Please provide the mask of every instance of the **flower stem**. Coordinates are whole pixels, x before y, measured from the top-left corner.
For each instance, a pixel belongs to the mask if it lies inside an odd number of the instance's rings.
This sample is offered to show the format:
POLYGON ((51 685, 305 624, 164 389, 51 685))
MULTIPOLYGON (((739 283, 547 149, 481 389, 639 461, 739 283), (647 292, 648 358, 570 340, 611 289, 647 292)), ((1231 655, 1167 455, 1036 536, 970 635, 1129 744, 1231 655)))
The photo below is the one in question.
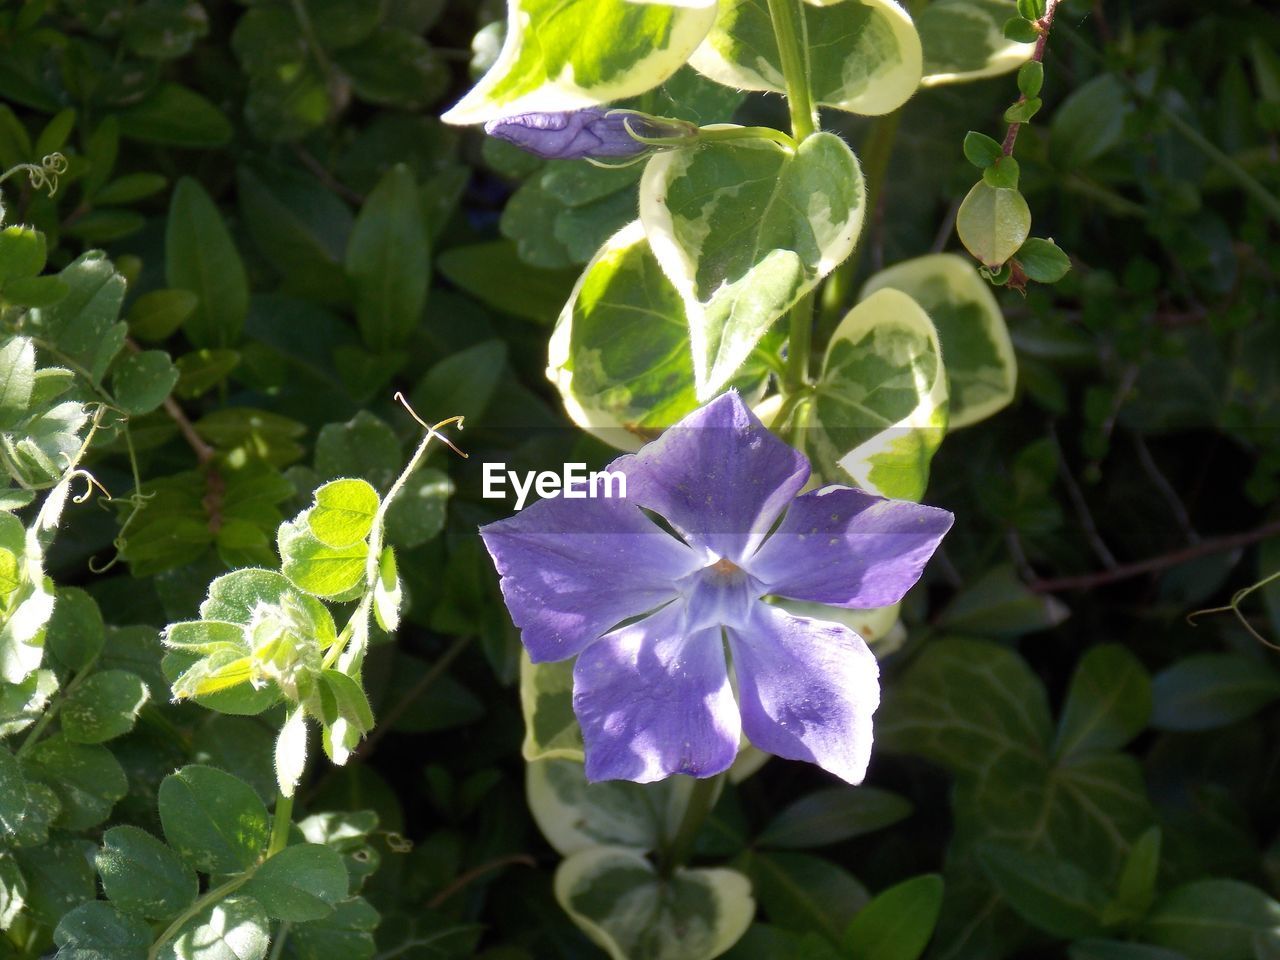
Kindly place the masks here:
POLYGON ((809 79, 807 36, 801 0, 767 0, 784 75, 793 136, 798 143, 817 131, 817 121, 809 79))
MULTIPOLYGON (((793 138, 799 144, 817 131, 817 120, 809 78, 806 28, 801 0, 767 0, 783 70, 793 138)), ((787 392, 793 392, 807 382, 812 334, 814 297, 808 293, 791 308, 787 369, 783 384, 787 392)))
POLYGON ((748 126, 746 127, 730 127, 722 129, 699 128, 697 139, 704 142, 713 141, 726 141, 750 139, 764 139, 772 141, 792 150, 797 146, 796 141, 785 133, 774 128, 761 126, 748 126))
POLYGON ((726 775, 722 773, 714 776, 695 780, 681 821, 675 833, 660 853, 659 870, 662 876, 669 877, 689 860, 702 825, 718 799, 726 775))
POLYGON ((278 793, 274 810, 271 835, 266 855, 268 859, 281 851, 287 846, 292 819, 294 800, 292 795, 287 796, 282 793, 278 793))

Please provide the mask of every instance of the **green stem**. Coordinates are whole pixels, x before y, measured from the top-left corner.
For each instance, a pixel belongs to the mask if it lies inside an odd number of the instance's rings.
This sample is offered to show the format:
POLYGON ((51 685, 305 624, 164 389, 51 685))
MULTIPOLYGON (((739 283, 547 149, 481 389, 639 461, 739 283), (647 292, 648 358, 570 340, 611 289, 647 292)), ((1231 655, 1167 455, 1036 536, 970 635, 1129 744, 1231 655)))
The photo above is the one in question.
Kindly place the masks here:
MULTIPOLYGON (((799 144, 817 131, 817 119, 809 78, 806 26, 801 0, 768 0, 768 6, 782 65, 793 138, 799 144)), ((794 392, 807 382, 813 321, 813 296, 810 292, 791 308, 787 368, 783 386, 789 392, 794 392)))
MULTIPOLYGON (((876 119, 872 124, 863 153, 862 165, 866 190, 863 235, 873 226, 881 200, 901 118, 899 110, 876 119)), ((865 243, 858 243, 851 255, 839 265, 827 280, 822 297, 822 316, 825 324, 836 320, 851 300, 854 284, 865 243)))
POLYGON ((789 321, 790 329, 787 351, 787 365, 784 380, 784 386, 787 393, 794 394, 808 384, 814 310, 814 293, 810 291, 801 298, 791 309, 789 321))
POLYGON ((266 856, 268 859, 281 851, 287 846, 292 822, 294 799, 292 795, 286 796, 282 793, 278 793, 273 816, 272 830, 266 856))
POLYGON ((783 132, 771 127, 755 126, 733 127, 722 129, 714 129, 700 128, 698 134, 698 141, 727 141, 747 139, 766 139, 793 150, 797 145, 795 140, 783 132))
POLYGON ((200 914, 211 905, 222 900, 249 881, 255 871, 250 870, 231 879, 217 887, 211 889, 196 900, 167 927, 153 943, 147 954, 147 960, 157 960, 164 945, 170 941, 190 919, 200 914))
POLYGON ((711 777, 695 780, 681 821, 674 835, 661 851, 659 868, 662 876, 669 876, 678 868, 687 863, 692 853, 699 832, 707 816, 712 810, 719 795, 725 777, 723 773, 711 777))
POLYGON ((793 136, 800 143, 817 131, 817 119, 809 79, 806 27, 801 0, 767 0, 777 43, 786 86, 786 92, 793 136))

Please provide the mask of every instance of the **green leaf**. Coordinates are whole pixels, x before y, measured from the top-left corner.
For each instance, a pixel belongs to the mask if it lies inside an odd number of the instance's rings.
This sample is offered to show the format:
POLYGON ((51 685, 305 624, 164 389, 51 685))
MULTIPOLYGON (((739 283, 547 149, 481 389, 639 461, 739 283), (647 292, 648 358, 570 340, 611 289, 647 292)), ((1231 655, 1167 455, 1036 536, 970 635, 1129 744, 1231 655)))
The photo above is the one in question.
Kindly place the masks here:
POLYGON ((335 904, 347 896, 348 876, 341 855, 329 847, 311 842, 287 847, 265 861, 241 891, 257 900, 272 918, 294 922, 316 920, 330 915, 335 904))
POLYGON ((338 670, 327 669, 322 672, 320 685, 321 719, 324 725, 324 749, 336 764, 344 764, 362 736, 373 728, 374 721, 371 709, 363 689, 358 681, 338 670))
POLYGON ((1106 892, 1099 882, 1068 861, 1026 853, 1002 844, 985 844, 980 848, 979 861, 983 870, 1001 894, 1023 919, 1051 935, 1067 939, 1096 936, 1102 933, 1101 914, 1107 900, 1106 892))
POLYGON ((1150 723, 1158 729, 1177 731, 1209 730, 1228 725, 1252 715, 1280 697, 1280 671, 1260 659, 1233 654, 1202 654, 1180 660, 1155 676, 1152 683, 1153 709, 1150 723))
POLYGON ((27 911, 32 919, 49 927, 55 927, 64 915, 87 901, 93 901, 96 894, 94 873, 91 864, 93 845, 82 839, 64 835, 54 835, 44 845, 16 850, 14 854, 27 884, 27 911))
POLYGON ((166 276, 169 287, 189 291, 198 297, 197 307, 184 323, 184 332, 196 347, 226 347, 238 342, 248 312, 249 292, 244 265, 219 210, 199 182, 188 176, 178 181, 171 200, 165 240, 166 276))
POLYGON ((597 846, 621 847, 645 853, 656 849, 675 832, 688 801, 693 782, 689 777, 674 777, 656 783, 642 784, 623 781, 587 782, 581 761, 548 758, 527 765, 526 795, 531 813, 548 842, 564 856, 597 846))
POLYGON ((848 956, 863 960, 915 960, 922 955, 932 935, 941 908, 944 886, 942 878, 934 873, 904 881, 880 893, 858 912, 844 936, 843 945, 848 956))
POLYGON ((993 187, 999 188, 1016 189, 1018 185, 1020 170, 1018 163, 1012 156, 1002 156, 996 163, 985 168, 983 172, 983 181, 993 187))
POLYGON ((1029 99, 1038 97, 1043 85, 1044 73, 1042 63, 1033 60, 1026 63, 1019 68, 1017 82, 1021 94, 1029 99))
POLYGON ((923 756, 958 774, 979 774, 1007 753, 1037 762, 1046 756, 1051 730, 1051 721, 1044 688, 1019 655, 1003 647, 978 640, 952 639, 930 642, 887 697, 878 717, 877 735, 881 748, 895 752, 904 751, 923 756))
POLYGON ((336 52, 334 59, 349 79, 356 95, 372 103, 409 109, 421 109, 433 103, 449 85, 450 73, 440 55, 420 36, 410 31, 384 25, 363 42, 336 52))
POLYGON ((107 830, 103 836, 103 845, 95 857, 95 865, 102 880, 103 890, 115 906, 122 911, 149 919, 162 919, 172 916, 192 902, 199 890, 197 877, 168 846, 144 830, 131 826, 118 826, 107 830))
POLYGON ((30 227, 19 225, 12 225, 0 229, 0 288, 11 281, 34 277, 40 274, 46 263, 47 248, 44 234, 30 227))
POLYGON ((527 654, 521 653, 520 693, 525 725, 525 736, 522 748, 523 758, 528 761, 559 758, 584 762, 582 734, 572 707, 573 675, 573 660, 548 663, 532 663, 527 654))
POLYGON ((340 479, 326 483, 314 492, 314 505, 306 514, 307 526, 313 536, 327 546, 336 548, 349 546, 362 541, 368 536, 380 503, 377 491, 363 479, 340 479))
MULTIPOLYGON (((558 321, 549 346, 548 375, 559 389, 567 412, 577 425, 618 449, 636 450, 656 430, 670 425, 698 406, 694 384, 693 363, 683 303, 654 258, 640 222, 633 222, 608 241, 584 271, 558 321), (640 315, 645 322, 633 322, 640 315)), ((733 383, 747 397, 758 395, 769 374, 757 351, 747 361, 733 383)))
POLYGON ((175 289, 163 289, 144 294, 134 301, 126 315, 130 333, 136 338, 152 342, 165 340, 180 328, 196 309, 199 303, 197 295, 189 290, 175 289))
POLYGON ((165 176, 155 173, 140 172, 126 175, 106 185, 94 195, 95 203, 104 205, 121 204, 130 204, 158 193, 167 186, 168 180, 165 176))
POLYGON ((189 765, 163 779, 158 792, 159 813, 167 841, 184 861, 203 873, 234 873, 244 871, 255 865, 268 843, 269 825, 265 806, 251 787, 233 776, 208 766, 189 765))
MULTIPOLYGON (((923 74, 922 44, 909 15, 901 6, 888 0, 828 0, 824 3, 803 5, 810 81, 815 99, 822 104, 864 115, 883 115, 898 109, 915 91, 923 74)), ((692 56, 689 63, 702 74, 730 87, 784 93, 786 86, 767 0, 731 0, 721 3, 717 20, 705 43, 692 56)))
POLYGON ((832 335, 814 396, 809 427, 801 440, 819 475, 831 481, 851 477, 860 487, 887 497, 919 500, 928 482, 929 463, 945 432, 948 412, 948 388, 937 331, 929 317, 907 294, 886 287, 870 295, 849 312, 832 335))
POLYGON ((790 852, 758 852, 750 851, 737 863, 750 878, 755 894, 771 922, 799 932, 816 932, 833 944, 839 944, 856 913, 866 905, 870 897, 862 884, 846 870, 824 859, 804 853, 790 852))
POLYGON ((991 268, 1000 266, 1017 252, 1027 238, 1031 225, 1031 213, 1023 196, 1015 189, 993 187, 984 181, 978 181, 962 202, 957 215, 956 228, 962 243, 975 258, 991 268))
POLYGON ((157 955, 156 960, 264 960, 270 943, 270 925, 261 905, 251 897, 236 894, 210 904, 208 908, 186 922, 157 955))
POLYGON ((1234 880, 1211 879, 1196 881, 1179 887, 1160 898, 1139 931, 1143 940, 1184 954, 1191 960, 1253 960, 1255 940, 1280 926, 1280 904, 1255 887, 1234 880))
POLYGON ((978 168, 984 170, 999 161, 1004 155, 1001 143, 988 136, 975 131, 970 131, 966 134, 963 144, 964 153, 969 162, 978 168))
POLYGON ((234 129, 226 116, 208 99, 187 87, 171 83, 162 83, 142 101, 117 112, 121 136, 148 143, 189 148, 211 148, 224 146, 231 138, 234 129))
POLYGON ((69 294, 71 288, 58 276, 43 276, 11 281, 4 287, 4 298, 13 305, 37 308, 52 306, 69 294))
POLYGON ((101 743, 123 735, 132 729, 139 713, 149 698, 148 686, 136 675, 126 670, 102 670, 94 673, 68 693, 60 713, 62 730, 67 739, 79 743, 101 743))
POLYGON ((624 848, 594 847, 573 854, 560 864, 555 877, 556 898, 576 924, 614 960, 643 957, 649 960, 695 960, 717 956, 735 943, 749 926, 756 907, 747 878, 730 869, 677 869, 670 878, 661 878, 645 856, 624 848))
POLYGON ((1082 658, 1071 683, 1060 723, 1054 750, 1056 756, 1065 757, 1096 751, 1120 749, 1144 729, 1151 714, 1152 698, 1150 677, 1136 657, 1125 648, 1117 645, 1101 645, 1093 648, 1082 658))
POLYGON ((1020 16, 1014 16, 1005 21, 1002 31, 1006 39, 1020 43, 1033 43, 1039 38, 1039 33, 1033 23, 1020 16))
POLYGON ((1035 44, 1007 39, 1002 29, 1013 8, 1008 0, 934 0, 915 18, 923 47, 924 63, 923 85, 927 87, 953 83, 962 83, 1008 73, 1017 68, 1031 56, 1035 44))
POLYGON ((58 689, 57 677, 52 670, 40 669, 32 673, 19 684, 0 684, 0 738, 11 736, 29 727, 46 709, 52 696, 58 689))
POLYGON ((1037 98, 1021 99, 1006 109, 1002 117, 1006 123, 1027 123, 1039 112, 1043 105, 1042 99, 1037 98))
POLYGON ((6 853, 0 853, 0 930, 8 930, 22 913, 26 904, 26 882, 15 859, 6 853))
POLYGON ((887 287, 906 293, 924 310, 937 329, 949 385, 948 430, 969 426, 991 416, 1012 402, 1017 380, 1017 362, 1009 332, 995 295, 970 262, 955 254, 934 254, 905 261, 873 275, 865 284, 859 297, 864 300, 877 291, 887 287))
MULTIPOLYGON (((293 960, 373 960, 375 949, 373 931, 379 927, 379 914, 364 898, 354 897, 338 903, 332 915, 323 919, 291 926, 284 956, 293 960)), ((428 950, 438 945, 444 948, 449 944, 441 939, 432 939, 424 946, 428 950)))
POLYGON ((242 358, 239 351, 227 349, 200 349, 188 353, 178 358, 175 364, 178 374, 178 379, 173 391, 180 397, 188 399, 200 396, 227 380, 231 372, 239 366, 242 358))
POLYGON ((418 546, 434 538, 444 529, 448 503, 455 490, 454 484, 445 473, 434 468, 423 468, 414 472, 389 506, 386 515, 386 537, 395 546, 407 549, 418 546))
POLYGON ((127 354, 112 369, 112 392, 120 406, 127 414, 138 415, 148 413, 158 408, 170 394, 178 380, 179 373, 166 352, 157 349, 127 354))
POLYGON ((361 410, 351 421, 324 425, 317 436, 315 451, 315 470, 322 478, 327 479, 349 476, 362 477, 377 489, 387 489, 401 470, 402 458, 400 444, 394 432, 386 423, 367 411, 361 410))
POLYGON ((1119 144, 1124 136, 1126 117, 1133 112, 1134 107, 1121 81, 1111 73, 1104 73, 1076 87, 1055 110, 1050 129, 1050 153, 1059 169, 1078 171, 1119 144))
POLYGON ((518 257, 515 245, 506 239, 452 248, 440 254, 437 261, 439 272, 453 284, 487 305, 503 312, 544 324, 552 322, 567 299, 574 283, 574 274, 567 270, 529 270, 518 257))
POLYGON ((686 0, 680 3, 631 3, 626 0, 511 0, 508 6, 507 34, 497 60, 475 87, 442 117, 447 123, 474 124, 523 113, 571 110, 634 96, 661 84, 686 62, 711 28, 717 9, 713 0, 686 0))
POLYGON ((698 149, 659 154, 648 162, 640 187, 640 217, 656 258, 684 302, 692 347, 696 389, 700 401, 715 395, 734 378, 774 321, 850 254, 862 225, 865 190, 859 164, 845 143, 833 134, 821 133, 808 138, 794 151, 768 140, 751 139, 711 142, 698 149))
POLYGON ((1045 0, 1017 0, 1017 5, 1018 13, 1025 19, 1029 21, 1036 21, 1045 15, 1046 7, 1045 0))
POLYGON ((799 849, 833 844, 882 829, 910 815, 913 808, 910 802, 897 794, 869 787, 834 787, 816 791, 795 802, 780 812, 759 835, 757 843, 763 846, 799 849))
POLYGON ((53 941, 59 948, 56 960, 146 960, 152 941, 152 931, 144 921, 123 915, 113 906, 100 900, 79 905, 62 916, 53 933, 53 941))
POLYGON ((1018 261, 1029 278, 1037 282, 1054 283, 1062 279, 1071 268, 1070 258, 1050 239, 1029 238, 1017 252, 1018 261))
POLYGON ((1103 922, 1109 926, 1114 926, 1118 923, 1131 923, 1141 920, 1149 911, 1156 897, 1162 837, 1160 827, 1152 827, 1141 836, 1131 848, 1123 866, 1115 896, 1103 912, 1103 922))
POLYGON ((428 238, 418 199, 418 189, 413 174, 406 165, 393 166, 369 195, 352 229, 346 253, 346 271, 352 285, 358 324, 365 344, 374 351, 387 351, 402 345, 410 337, 421 321, 430 277, 428 238))
POLYGON ((344 547, 336 548, 328 546, 308 532, 305 519, 281 523, 278 534, 278 548, 283 561, 282 572, 300 589, 319 597, 341 597, 363 583, 369 544, 362 540, 344 547))
POLYGON ((26 787, 18 761, 8 750, 0 747, 0 788, 0 827, 7 833, 16 831, 27 813, 28 799, 26 787))
POLYGON ((100 383, 111 361, 124 345, 127 327, 118 319, 126 288, 125 280, 100 251, 84 253, 57 275, 68 287, 68 294, 52 306, 32 310, 28 317, 33 332, 54 345, 60 353, 82 368, 95 383, 100 383))
POLYGON ((993 568, 968 584, 951 600, 938 617, 938 624, 954 632, 996 637, 1014 637, 1050 628, 1064 621, 1070 612, 1056 597, 1031 592, 1011 567, 1006 565, 993 568))
POLYGON ((28 413, 35 381, 35 349, 31 340, 23 337, 12 337, 0 347, 0 429, 8 429, 18 424, 28 413))
POLYGON ((39 742, 25 758, 24 765, 28 777, 46 784, 56 795, 62 807, 54 824, 71 830, 84 830, 103 822, 109 815, 116 802, 128 793, 128 783, 124 770, 109 750, 101 745, 74 743, 63 734, 56 734, 39 742))

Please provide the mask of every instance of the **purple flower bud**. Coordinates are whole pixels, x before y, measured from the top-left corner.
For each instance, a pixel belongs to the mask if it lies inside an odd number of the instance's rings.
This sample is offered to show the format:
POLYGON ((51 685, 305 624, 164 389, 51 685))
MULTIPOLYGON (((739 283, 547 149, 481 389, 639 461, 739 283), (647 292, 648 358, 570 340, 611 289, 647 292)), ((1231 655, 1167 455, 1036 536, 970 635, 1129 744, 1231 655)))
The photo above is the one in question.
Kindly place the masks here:
POLYGON ((686 122, 655 117, 637 112, 600 107, 591 107, 580 111, 525 114, 487 122, 485 126, 486 133, 504 140, 545 159, 624 159, 640 156, 654 148, 636 139, 631 132, 647 138, 690 137, 696 132, 696 127, 686 122))

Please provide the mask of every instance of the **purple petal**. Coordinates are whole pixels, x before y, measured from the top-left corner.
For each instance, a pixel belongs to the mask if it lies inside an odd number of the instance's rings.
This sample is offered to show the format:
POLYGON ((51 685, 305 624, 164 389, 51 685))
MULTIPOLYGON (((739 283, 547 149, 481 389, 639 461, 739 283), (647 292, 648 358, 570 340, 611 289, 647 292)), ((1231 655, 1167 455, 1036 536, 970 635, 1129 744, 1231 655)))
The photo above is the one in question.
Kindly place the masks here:
POLYGON ((699 566, 695 553, 650 521, 638 507, 620 499, 551 499, 540 500, 512 517, 485 526, 479 531, 502 579, 501 588, 513 621, 521 630, 523 642, 535 662, 565 659, 578 653, 584 647, 625 620, 649 612, 678 595, 674 582, 699 566))
POLYGON ((683 634, 684 604, 675 602, 650 617, 608 635, 586 649, 575 664, 573 705, 584 735, 586 776, 589 781, 616 779, 650 782, 678 773, 705 778, 726 770, 735 759, 740 737, 740 720, 729 682, 719 627, 683 634))
POLYGON ((628 475, 628 499, 660 514, 691 541, 716 555, 736 562, 749 555, 790 500, 804 486, 810 472, 807 459, 768 431, 734 391, 729 391, 684 418, 636 454, 616 461, 613 469, 623 469, 628 475))
POLYGON ((850 783, 860 783, 865 774, 872 747, 872 715, 879 703, 878 662, 859 636, 844 625, 795 617, 777 608, 759 602, 747 627, 728 630, 737 680, 743 730, 753 745, 781 757, 812 762, 850 783))
POLYGON ((888 500, 855 489, 836 487, 804 494, 792 503, 781 525, 747 564, 751 573, 767 585, 767 592, 790 598, 863 609, 896 604, 915 583, 955 518, 947 511, 906 501, 888 500))

